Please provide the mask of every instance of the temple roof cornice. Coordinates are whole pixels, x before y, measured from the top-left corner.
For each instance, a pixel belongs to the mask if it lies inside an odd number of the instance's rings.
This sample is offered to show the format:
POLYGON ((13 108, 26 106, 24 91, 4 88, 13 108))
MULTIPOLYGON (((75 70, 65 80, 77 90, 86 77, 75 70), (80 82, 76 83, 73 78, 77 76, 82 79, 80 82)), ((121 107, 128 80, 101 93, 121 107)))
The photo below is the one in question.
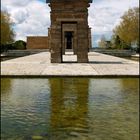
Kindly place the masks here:
MULTIPOLYGON (((46 0, 46 3, 50 3, 52 1, 50 0, 46 0)), ((90 4, 91 3, 92 3, 93 0, 88 0, 90 4)))

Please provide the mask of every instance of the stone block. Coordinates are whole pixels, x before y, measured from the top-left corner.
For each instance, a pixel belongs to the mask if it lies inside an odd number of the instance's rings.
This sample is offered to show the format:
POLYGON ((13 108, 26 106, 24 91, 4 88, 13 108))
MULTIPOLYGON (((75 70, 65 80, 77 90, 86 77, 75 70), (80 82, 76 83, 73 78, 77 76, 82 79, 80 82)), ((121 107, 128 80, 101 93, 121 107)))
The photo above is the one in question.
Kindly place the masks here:
POLYGON ((62 54, 60 53, 51 53, 51 63, 61 63, 62 61, 62 54))

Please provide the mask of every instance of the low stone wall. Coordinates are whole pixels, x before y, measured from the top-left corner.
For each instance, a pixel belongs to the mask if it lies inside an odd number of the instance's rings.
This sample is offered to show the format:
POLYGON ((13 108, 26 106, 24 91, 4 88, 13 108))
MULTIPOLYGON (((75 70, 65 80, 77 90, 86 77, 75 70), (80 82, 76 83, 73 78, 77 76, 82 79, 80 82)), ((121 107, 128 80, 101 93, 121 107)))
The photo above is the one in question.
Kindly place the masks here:
MULTIPOLYGON (((38 53, 43 52, 49 52, 49 49, 29 49, 25 50, 8 50, 8 51, 1 54, 1 57, 6 57, 8 56, 13 57, 17 57, 29 55, 38 53)), ((94 49, 90 49, 90 52, 97 52, 110 55, 124 57, 128 57, 136 54, 136 52, 129 50, 106 50, 102 51, 104 50, 94 49)), ((67 52, 71 52, 73 50, 67 50, 67 52)))
POLYGON ((136 54, 136 52, 131 50, 114 50, 100 49, 95 49, 93 48, 89 50, 92 52, 97 52, 110 55, 121 57, 129 57, 136 54))
POLYGON ((50 50, 48 49, 30 49, 26 50, 8 50, 8 51, 1 54, 1 57, 20 57, 29 55, 36 54, 42 52, 47 52, 50 50))
POLYGON ((27 39, 27 49, 49 49, 48 37, 46 36, 28 36, 27 39))

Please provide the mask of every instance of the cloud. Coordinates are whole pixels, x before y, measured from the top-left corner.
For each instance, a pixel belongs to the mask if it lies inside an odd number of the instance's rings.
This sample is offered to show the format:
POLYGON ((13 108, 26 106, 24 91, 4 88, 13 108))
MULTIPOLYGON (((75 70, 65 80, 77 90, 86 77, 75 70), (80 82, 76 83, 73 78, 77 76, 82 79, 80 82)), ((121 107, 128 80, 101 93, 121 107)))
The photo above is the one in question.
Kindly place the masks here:
POLYGON ((12 7, 21 7, 25 6, 29 3, 35 0, 29 0, 31 1, 27 0, 22 1, 24 0, 2 0, 1 3, 2 1, 2 5, 12 6, 10 7, 14 6, 12 7))
POLYGON ((89 9, 89 24, 92 28, 92 32, 95 34, 98 34, 104 32, 111 32, 115 26, 119 24, 121 19, 120 18, 123 14, 126 11, 130 8, 137 7, 139 6, 139 1, 137 0, 105 0, 94 0, 89 9))
POLYGON ((42 35, 46 36, 48 32, 48 29, 47 29, 50 25, 50 10, 48 6, 44 3, 40 1, 34 0, 13 0, 2 0, 2 8, 3 10, 7 10, 8 12, 11 16, 12 21, 16 24, 14 24, 14 29, 16 33, 16 40, 17 40, 21 39, 26 40, 27 36, 44 36, 42 35))
MULTIPOLYGON (((15 24, 14 29, 16 33, 16 40, 21 39, 26 40, 26 37, 32 35, 38 36, 41 35, 47 35, 48 31, 48 27, 50 26, 50 10, 49 6, 45 3, 45 0, 1 0, 2 10, 7 10, 9 14, 10 12, 11 18, 15 24)), ((120 22, 120 18, 124 12, 128 10, 128 9, 139 5, 139 1, 137 0, 94 0, 90 7, 89 8, 89 19, 88 17, 90 27, 92 28, 92 34, 102 34, 107 32, 111 32, 114 27, 120 22)))

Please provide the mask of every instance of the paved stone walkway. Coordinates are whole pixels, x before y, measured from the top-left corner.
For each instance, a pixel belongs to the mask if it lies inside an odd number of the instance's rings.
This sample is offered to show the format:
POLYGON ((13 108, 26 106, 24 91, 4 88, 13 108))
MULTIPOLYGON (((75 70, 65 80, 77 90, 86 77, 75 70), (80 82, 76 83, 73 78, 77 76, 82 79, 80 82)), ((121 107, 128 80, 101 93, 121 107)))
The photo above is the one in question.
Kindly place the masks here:
POLYGON ((50 53, 48 52, 42 52, 44 53, 40 53, 23 57, 9 60, 1 62, 1 75, 4 76, 86 76, 101 77, 106 76, 104 77, 117 76, 138 76, 139 74, 139 62, 129 60, 116 57, 108 55, 92 52, 89 53, 89 63, 76 63, 76 57, 75 55, 71 55, 71 53, 63 57, 65 63, 58 64, 50 63, 50 53), (72 63, 69 62, 71 61, 72 63))

